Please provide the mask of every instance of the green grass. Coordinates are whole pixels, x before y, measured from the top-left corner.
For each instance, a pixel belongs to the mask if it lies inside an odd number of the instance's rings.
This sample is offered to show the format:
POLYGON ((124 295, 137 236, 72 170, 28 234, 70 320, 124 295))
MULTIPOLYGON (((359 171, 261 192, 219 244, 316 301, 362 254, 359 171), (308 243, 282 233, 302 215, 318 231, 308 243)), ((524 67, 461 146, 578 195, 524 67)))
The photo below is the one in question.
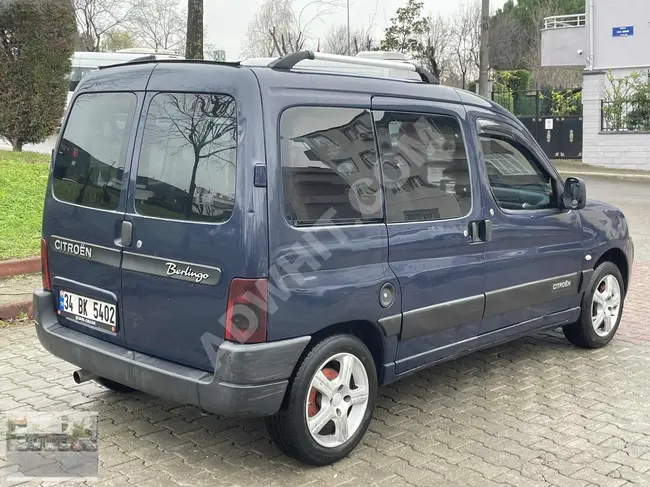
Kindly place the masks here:
POLYGON ((49 155, 33 153, 16 153, 0 150, 0 259, 21 258, 38 255, 40 251, 40 244, 43 204, 49 168, 49 155))

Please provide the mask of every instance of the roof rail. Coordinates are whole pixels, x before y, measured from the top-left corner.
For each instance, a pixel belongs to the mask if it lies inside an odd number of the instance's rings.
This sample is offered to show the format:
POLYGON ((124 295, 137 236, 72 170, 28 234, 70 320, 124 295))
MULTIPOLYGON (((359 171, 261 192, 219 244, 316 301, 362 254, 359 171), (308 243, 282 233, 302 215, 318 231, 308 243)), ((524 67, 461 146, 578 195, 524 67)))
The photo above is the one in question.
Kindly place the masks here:
POLYGON ((240 61, 223 61, 203 60, 199 60, 180 58, 167 58, 159 59, 154 55, 148 55, 141 57, 114 64, 99 66, 100 70, 121 66, 136 64, 146 64, 150 63, 169 64, 195 64, 218 65, 236 67, 240 66, 240 61))
POLYGON ((314 52, 309 50, 305 50, 288 54, 269 63, 268 67, 273 69, 288 70, 292 69, 295 65, 304 60, 318 60, 334 62, 345 64, 400 69, 416 72, 424 83, 435 84, 440 84, 438 78, 426 69, 420 66, 407 62, 382 60, 357 57, 314 52))
POLYGON ((101 70, 121 65, 132 64, 146 63, 156 61, 155 55, 146 55, 139 57, 120 62, 114 64, 98 66, 98 69, 101 70))

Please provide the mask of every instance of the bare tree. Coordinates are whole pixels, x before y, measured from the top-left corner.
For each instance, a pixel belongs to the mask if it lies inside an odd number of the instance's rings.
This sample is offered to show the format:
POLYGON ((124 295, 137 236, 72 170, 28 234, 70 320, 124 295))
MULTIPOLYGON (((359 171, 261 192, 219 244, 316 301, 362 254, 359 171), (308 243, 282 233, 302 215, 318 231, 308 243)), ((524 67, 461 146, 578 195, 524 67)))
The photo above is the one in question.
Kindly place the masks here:
POLYGON ((452 39, 452 50, 453 68, 462 88, 467 88, 471 80, 477 76, 480 63, 480 8, 478 3, 474 2, 461 6, 456 12, 452 20, 453 22, 451 35, 452 39))
POLYGON ((527 35, 524 27, 518 19, 517 20, 511 11, 492 17, 490 25, 489 43, 490 47, 490 67, 499 70, 512 70, 524 68, 521 61, 525 50, 526 52, 527 35))
POLYGON ((299 9, 295 5, 295 0, 264 0, 248 27, 244 50, 245 55, 252 57, 264 56, 262 57, 278 56, 301 50, 309 38, 308 32, 310 25, 337 10, 341 7, 341 0, 314 0, 310 1, 299 9))
POLYGON ((444 74, 447 68, 452 48, 452 34, 450 25, 448 20, 438 14, 427 18, 428 24, 422 43, 423 51, 422 49, 421 61, 427 69, 440 79, 444 74))
POLYGON ((88 51, 99 51, 101 46, 103 36, 109 31, 122 24, 128 19, 138 2, 130 0, 73 0, 78 28, 80 33, 80 39, 82 48, 88 51))
MULTIPOLYGON (((342 24, 337 26, 332 27, 328 33, 321 47, 324 52, 335 54, 344 55, 348 53, 348 47, 347 26, 342 24)), ((360 52, 373 50, 378 44, 373 37, 370 29, 366 30, 361 28, 350 32, 350 55, 355 55, 360 52)))
POLYGON ((134 9, 127 23, 134 38, 143 46, 156 50, 170 50, 183 52, 185 45, 185 40, 187 12, 180 7, 179 0, 140 0, 134 9))

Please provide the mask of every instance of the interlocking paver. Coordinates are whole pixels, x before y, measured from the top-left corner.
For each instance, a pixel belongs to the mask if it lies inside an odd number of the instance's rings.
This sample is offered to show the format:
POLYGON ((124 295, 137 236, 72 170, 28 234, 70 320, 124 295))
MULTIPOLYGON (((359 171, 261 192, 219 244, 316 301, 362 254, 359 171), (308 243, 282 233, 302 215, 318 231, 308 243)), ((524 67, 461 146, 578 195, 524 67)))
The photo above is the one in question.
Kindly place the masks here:
MULTIPOLYGON (((599 351, 581 350, 569 345, 556 330, 489 349, 428 369, 381 390, 374 419, 359 448, 341 463, 314 470, 282 455, 268 438, 261 420, 242 420, 218 417, 191 406, 176 404, 139 393, 128 395, 112 393, 93 383, 76 386, 70 376, 75 368, 42 350, 31 326, 0 329, 0 410, 75 410, 97 411, 100 419, 100 479, 89 484, 101 486, 243 486, 334 487, 338 485, 529 487, 614 486, 650 485, 650 422, 647 405, 650 394, 650 299, 650 233, 635 235, 637 258, 633 271, 633 280, 619 332, 610 346, 599 351)), ((625 187, 598 195, 624 208, 634 232, 648 227, 648 201, 628 197, 625 187)), ((6 479, 17 467, 0 456, 0 485, 12 485, 6 479)), ((609 183, 587 183, 597 192, 609 183)), ((32 480, 19 485, 40 485, 32 480)))

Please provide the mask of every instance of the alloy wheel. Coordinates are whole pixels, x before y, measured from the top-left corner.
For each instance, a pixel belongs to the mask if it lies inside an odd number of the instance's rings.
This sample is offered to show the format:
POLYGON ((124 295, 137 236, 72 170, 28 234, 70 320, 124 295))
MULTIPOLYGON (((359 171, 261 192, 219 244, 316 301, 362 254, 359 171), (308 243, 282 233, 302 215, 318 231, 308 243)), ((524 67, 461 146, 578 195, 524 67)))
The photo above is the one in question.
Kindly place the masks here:
POLYGON ((361 361, 355 355, 348 353, 340 353, 333 356, 321 364, 311 381, 308 395, 305 406, 306 410, 307 427, 312 437, 319 445, 330 448, 338 447, 343 444, 356 433, 362 422, 369 403, 369 385, 367 372, 361 361))
POLYGON ((621 296, 620 285, 617 279, 613 275, 609 274, 602 278, 595 290, 592 302, 592 325, 595 332, 598 336, 603 337, 608 336, 617 322, 620 313, 621 305, 621 296))

